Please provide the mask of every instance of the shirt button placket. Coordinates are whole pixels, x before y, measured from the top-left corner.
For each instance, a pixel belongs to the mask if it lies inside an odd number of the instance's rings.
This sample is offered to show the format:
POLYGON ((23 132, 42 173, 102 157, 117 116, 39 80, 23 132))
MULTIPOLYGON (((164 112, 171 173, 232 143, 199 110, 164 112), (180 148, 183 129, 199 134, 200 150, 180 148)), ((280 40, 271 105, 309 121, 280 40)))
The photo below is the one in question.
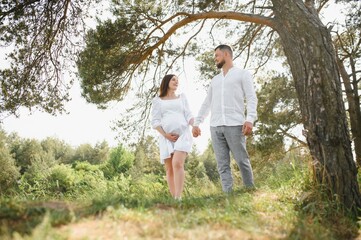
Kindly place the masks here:
POLYGON ((221 103, 222 119, 222 125, 226 125, 225 110, 225 86, 224 86, 226 78, 224 75, 222 78, 221 98, 223 99, 221 99, 221 103))

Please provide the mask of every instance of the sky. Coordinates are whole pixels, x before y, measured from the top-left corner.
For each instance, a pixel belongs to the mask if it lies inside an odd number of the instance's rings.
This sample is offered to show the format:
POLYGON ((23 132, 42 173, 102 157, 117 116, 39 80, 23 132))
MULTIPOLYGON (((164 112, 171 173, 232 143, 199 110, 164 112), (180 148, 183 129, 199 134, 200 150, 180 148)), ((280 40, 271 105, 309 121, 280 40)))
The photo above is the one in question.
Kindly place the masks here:
MULTIPOLYGON (((96 105, 87 103, 81 95, 80 83, 76 80, 70 91, 70 97, 73 99, 64 106, 68 114, 54 116, 37 110, 30 111, 24 108, 20 109, 20 117, 10 116, 4 119, 0 123, 0 127, 8 134, 15 132, 22 138, 43 140, 49 137, 55 137, 75 147, 87 143, 94 145, 105 140, 112 148, 117 146, 121 143, 117 139, 117 133, 110 128, 115 126, 115 122, 120 119, 125 110, 125 104, 117 104, 106 110, 99 110, 96 105)), ((185 68, 180 72, 176 73, 179 77, 179 82, 178 93, 185 93, 188 99, 192 113, 196 115, 205 95, 206 91, 201 85, 196 83, 197 73, 194 62, 188 61, 184 64, 185 68)), ((201 153, 206 149, 210 137, 208 117, 202 125, 202 136, 193 139, 193 142, 201 153)), ((6 49, 0 47, 0 68, 4 68, 10 65, 6 58, 6 49)), ((87 22, 88 26, 94 28, 96 23, 88 18, 87 22)), ((157 136, 158 132, 155 130, 151 130, 150 134, 157 136)))
MULTIPOLYGON (((20 111, 20 117, 10 116, 4 119, 1 125, 2 129, 7 133, 16 132, 20 137, 25 138, 42 140, 48 137, 55 137, 75 147, 87 143, 94 145, 105 140, 112 148, 120 144, 116 138, 118 134, 110 128, 114 127, 114 122, 121 118, 121 114, 125 112, 125 104, 115 104, 108 109, 104 110, 97 109, 96 105, 87 103, 81 95, 81 88, 77 80, 69 92, 72 100, 65 105, 68 114, 55 116, 36 110, 31 113, 23 107, 20 111)), ((195 74, 194 65, 188 65, 186 73, 185 71, 178 73, 180 82, 179 84, 178 93, 184 92, 189 100, 192 113, 196 115, 205 95, 205 89, 195 83, 195 74)), ((202 136, 198 138, 194 139, 194 143, 199 151, 202 152, 206 149, 209 137, 208 124, 207 119, 202 126, 202 136)), ((157 135, 155 129, 153 133, 148 133, 157 135)))
MULTIPOLYGON (((12 116, 6 117, 0 125, 3 130, 7 133, 16 132, 20 137, 34 139, 42 140, 48 137, 55 137, 75 147, 87 143, 94 145, 99 142, 107 141, 110 146, 114 147, 119 144, 116 133, 110 129, 125 110, 124 105, 120 104, 115 105, 106 110, 100 110, 93 104, 86 103, 85 99, 81 97, 81 90, 78 82, 76 80, 70 92, 72 100, 66 104, 66 109, 70 114, 54 116, 39 111, 35 111, 31 113, 26 109, 21 109, 19 118, 12 116)), ((201 85, 197 84, 196 78, 199 77, 194 63, 188 62, 183 72, 178 73, 180 82, 179 93, 184 92, 188 98, 191 110, 195 116, 200 107, 205 96, 206 91, 201 85)), ((199 151, 202 152, 206 149, 210 138, 209 125, 209 116, 201 126, 202 132, 202 136, 194 139, 194 143, 199 151)), ((329 8, 324 14, 331 21, 338 18, 337 14, 340 9, 329 8)), ((0 49, 0 65, 3 67, 9 65, 5 58, 4 49, 0 49)))

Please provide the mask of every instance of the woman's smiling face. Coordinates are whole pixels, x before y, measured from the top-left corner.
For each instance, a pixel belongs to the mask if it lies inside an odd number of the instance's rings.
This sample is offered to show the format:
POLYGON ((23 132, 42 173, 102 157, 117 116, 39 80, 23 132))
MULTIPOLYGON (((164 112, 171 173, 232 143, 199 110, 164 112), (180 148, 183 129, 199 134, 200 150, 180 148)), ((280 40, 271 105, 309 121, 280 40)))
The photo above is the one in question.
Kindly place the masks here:
POLYGON ((173 91, 177 90, 178 86, 178 78, 177 76, 173 76, 168 85, 168 89, 173 91))

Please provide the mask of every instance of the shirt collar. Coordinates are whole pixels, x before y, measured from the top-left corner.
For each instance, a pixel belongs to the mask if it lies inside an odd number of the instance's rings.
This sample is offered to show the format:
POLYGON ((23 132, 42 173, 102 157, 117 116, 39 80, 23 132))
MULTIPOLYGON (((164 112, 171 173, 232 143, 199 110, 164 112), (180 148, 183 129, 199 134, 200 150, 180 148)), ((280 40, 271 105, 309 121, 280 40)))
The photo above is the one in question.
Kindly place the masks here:
MULTIPOLYGON (((235 68, 234 64, 228 71, 226 75, 230 72, 235 68)), ((225 77, 223 69, 221 69, 221 73, 223 77, 224 76, 225 77)))

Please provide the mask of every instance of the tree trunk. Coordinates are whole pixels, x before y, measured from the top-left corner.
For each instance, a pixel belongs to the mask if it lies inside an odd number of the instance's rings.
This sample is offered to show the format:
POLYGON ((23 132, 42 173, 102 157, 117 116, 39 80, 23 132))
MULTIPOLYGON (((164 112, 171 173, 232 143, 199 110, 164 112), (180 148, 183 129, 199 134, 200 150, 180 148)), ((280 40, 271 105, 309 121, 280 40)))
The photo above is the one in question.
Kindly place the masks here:
POLYGON ((327 188, 330 197, 339 201, 356 216, 361 205, 361 198, 357 178, 357 168, 352 156, 351 145, 345 109, 342 99, 341 84, 334 51, 330 33, 322 23, 312 6, 307 7, 302 0, 272 0, 276 24, 276 30, 280 36, 284 49, 295 83, 302 115, 304 127, 307 133, 307 141, 313 160, 316 181, 327 188))
MULTIPOLYGON (((355 77, 352 85, 349 75, 346 70, 342 61, 337 57, 337 62, 341 76, 343 80, 343 84, 345 88, 346 95, 348 104, 348 109, 350 121, 352 139, 353 139, 356 158, 356 161, 359 167, 361 166, 361 117, 360 102, 358 93, 357 82, 357 78, 355 77)), ((355 71, 356 73, 355 67, 352 61, 352 57, 350 61, 351 62, 352 76, 355 76, 355 71)))

